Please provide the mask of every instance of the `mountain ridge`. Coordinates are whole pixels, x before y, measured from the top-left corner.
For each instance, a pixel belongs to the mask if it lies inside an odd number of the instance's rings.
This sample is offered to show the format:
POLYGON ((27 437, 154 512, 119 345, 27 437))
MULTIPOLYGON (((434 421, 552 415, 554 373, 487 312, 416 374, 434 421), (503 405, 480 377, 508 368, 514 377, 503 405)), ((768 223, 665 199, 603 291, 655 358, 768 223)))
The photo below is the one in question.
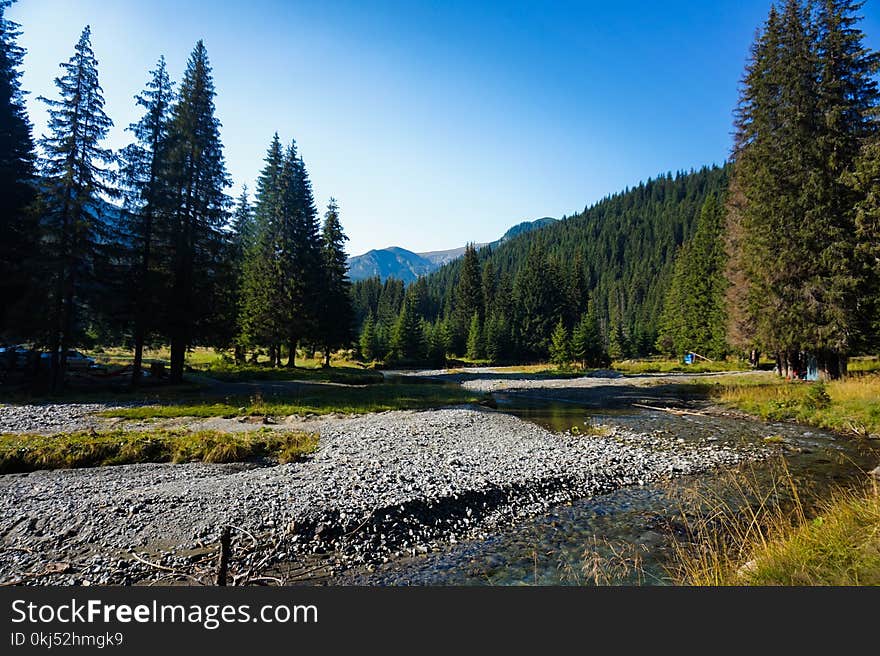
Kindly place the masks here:
MULTIPOLYGON (((465 251, 466 246, 450 249, 420 252, 416 252, 397 246, 391 246, 383 249, 373 249, 360 255, 348 257, 349 276, 352 281, 378 276, 383 280, 390 277, 398 278, 407 283, 415 281, 421 276, 427 275, 462 256, 465 251)), ((555 223, 557 219, 550 217, 543 217, 535 220, 525 220, 511 227, 498 239, 492 242, 474 244, 478 249, 488 246, 493 247, 518 235, 555 223)))

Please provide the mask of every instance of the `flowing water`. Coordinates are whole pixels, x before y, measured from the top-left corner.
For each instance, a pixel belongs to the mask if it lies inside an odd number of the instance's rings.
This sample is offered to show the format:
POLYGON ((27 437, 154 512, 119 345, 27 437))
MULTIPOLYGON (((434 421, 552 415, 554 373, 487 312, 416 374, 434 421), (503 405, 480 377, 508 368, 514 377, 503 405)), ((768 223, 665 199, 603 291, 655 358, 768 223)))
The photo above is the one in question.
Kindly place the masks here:
MULTIPOLYGON (((664 484, 634 487, 552 508, 547 514, 522 520, 507 530, 484 539, 462 542, 441 552, 393 561, 374 572, 356 574, 352 582, 368 584, 420 584, 489 585, 617 583, 667 584, 666 568, 671 540, 667 527, 681 515, 683 494, 697 486, 722 490, 717 471, 697 476, 683 477, 664 484)), ((821 498, 840 485, 861 477, 880 460, 880 446, 874 441, 837 436, 829 432, 788 423, 765 423, 737 418, 702 415, 680 415, 632 407, 602 408, 583 403, 518 394, 495 394, 499 409, 558 432, 593 424, 619 425, 642 433, 661 432, 675 439, 715 442, 728 445, 759 444, 783 457, 787 468, 805 498, 821 498)), ((759 484, 770 484, 778 457, 752 465, 751 474, 759 484)))

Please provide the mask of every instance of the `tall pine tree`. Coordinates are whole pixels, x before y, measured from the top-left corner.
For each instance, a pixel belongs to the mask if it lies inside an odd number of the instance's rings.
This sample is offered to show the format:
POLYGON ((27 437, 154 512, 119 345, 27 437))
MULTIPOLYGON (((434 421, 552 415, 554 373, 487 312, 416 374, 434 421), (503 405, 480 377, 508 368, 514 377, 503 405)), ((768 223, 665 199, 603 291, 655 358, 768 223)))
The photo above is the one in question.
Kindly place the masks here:
POLYGON ((467 244, 463 258, 461 269, 455 293, 452 322, 454 331, 452 349, 459 355, 465 353, 473 315, 477 314, 481 327, 484 317, 482 273, 477 253, 473 244, 467 244))
POLYGON ((237 201, 232 215, 230 241, 231 284, 228 293, 229 321, 231 328, 235 362, 240 364, 244 363, 246 354, 245 344, 241 337, 238 322, 244 302, 243 287, 246 256, 255 238, 255 225, 253 211, 249 198, 247 186, 243 185, 242 190, 237 201))
POLYGON ((331 198, 325 215, 322 233, 323 267, 323 283, 320 296, 319 327, 318 334, 324 353, 324 367, 330 367, 330 350, 348 345, 352 338, 354 316, 351 298, 351 284, 348 277, 347 256, 345 252, 345 243, 348 239, 343 231, 339 216, 339 209, 335 199, 331 198))
POLYGON ((24 51, 16 42, 20 33, 18 25, 7 18, 6 13, 12 2, 0 0, 0 234, 4 235, 0 241, 0 339, 20 340, 33 330, 33 321, 37 304, 25 302, 30 280, 36 273, 27 269, 27 264, 35 262, 38 231, 32 205, 35 199, 34 172, 34 148, 30 122, 27 116, 20 80, 24 51))
POLYGON ((240 341, 252 348, 262 345, 270 346, 280 344, 284 337, 281 302, 282 286, 282 271, 278 256, 281 246, 281 231, 284 208, 283 203, 282 169, 284 164, 281 142, 276 132, 271 142, 265 160, 265 165, 257 181, 253 233, 245 252, 242 270, 242 300, 239 315, 240 341))
POLYGON ((62 74, 55 81, 60 97, 57 101, 43 98, 49 109, 49 134, 40 141, 44 156, 42 167, 45 189, 42 204, 44 231, 46 238, 44 252, 48 257, 50 284, 47 340, 52 351, 53 388, 57 388, 66 370, 67 349, 81 340, 90 309, 97 313, 102 302, 100 288, 102 282, 97 275, 107 249, 114 241, 101 196, 113 196, 112 177, 107 167, 114 161, 113 153, 101 145, 113 123, 104 112, 103 94, 98 77, 98 64, 91 46, 89 26, 83 31, 68 62, 61 64, 62 74))
POLYGON ((165 306, 171 353, 171 381, 182 381, 186 349, 211 330, 210 321, 218 305, 217 272, 224 266, 225 238, 222 229, 226 221, 228 202, 225 190, 230 184, 226 170, 220 138, 220 124, 215 115, 215 91, 206 48, 200 39, 191 54, 171 116, 169 131, 168 179, 171 207, 164 227, 164 243, 171 280, 165 306))
POLYGON ((682 248, 676 258, 672 283, 668 292, 661 320, 661 334, 658 345, 668 352, 680 356, 689 351, 693 351, 712 359, 722 358, 727 352, 725 303, 726 281, 724 275, 726 260, 724 249, 724 219, 723 206, 716 196, 710 195, 706 200, 701 211, 694 237, 682 248))
POLYGON ((812 4, 788 0, 780 14, 773 10, 755 44, 743 84, 736 125, 735 172, 731 188, 728 232, 731 246, 731 299, 735 340, 775 352, 781 373, 789 375, 804 370, 804 354, 815 359, 821 376, 833 378, 845 373, 847 354, 853 349, 858 327, 859 291, 863 285, 858 264, 853 191, 843 183, 855 165, 860 142, 874 130, 872 113, 877 104, 877 89, 870 72, 877 58, 862 45, 862 33, 854 28, 858 3, 839 0, 827 0, 814 12, 812 4))
POLYGON ((158 330, 155 320, 158 312, 155 302, 160 286, 157 267, 154 261, 155 231, 157 216, 168 209, 166 182, 170 109, 175 98, 163 56, 152 73, 146 88, 135 100, 144 112, 142 118, 127 129, 134 134, 135 142, 123 149, 120 156, 124 202, 124 213, 127 244, 129 248, 130 274, 125 277, 131 317, 133 321, 134 355, 132 369, 132 384, 136 385, 140 378, 144 344, 148 333, 158 330))

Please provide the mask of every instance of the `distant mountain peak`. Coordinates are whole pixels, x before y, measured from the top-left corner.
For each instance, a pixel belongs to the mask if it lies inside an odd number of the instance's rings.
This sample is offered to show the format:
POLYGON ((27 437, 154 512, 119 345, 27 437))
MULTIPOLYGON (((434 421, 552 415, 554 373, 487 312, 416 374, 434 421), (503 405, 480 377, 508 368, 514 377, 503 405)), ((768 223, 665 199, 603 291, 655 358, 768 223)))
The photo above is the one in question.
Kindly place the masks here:
MULTIPOLYGON (((349 275, 352 280, 359 280, 377 276, 384 280, 389 277, 397 278, 409 283, 438 269, 444 265, 462 256, 466 246, 450 249, 417 253, 397 246, 391 246, 383 249, 373 249, 366 253, 349 258, 349 275)), ((557 221, 549 216, 531 221, 526 220, 512 227, 499 239, 488 244, 474 244, 478 248, 489 246, 495 246, 516 236, 547 225, 557 221)))

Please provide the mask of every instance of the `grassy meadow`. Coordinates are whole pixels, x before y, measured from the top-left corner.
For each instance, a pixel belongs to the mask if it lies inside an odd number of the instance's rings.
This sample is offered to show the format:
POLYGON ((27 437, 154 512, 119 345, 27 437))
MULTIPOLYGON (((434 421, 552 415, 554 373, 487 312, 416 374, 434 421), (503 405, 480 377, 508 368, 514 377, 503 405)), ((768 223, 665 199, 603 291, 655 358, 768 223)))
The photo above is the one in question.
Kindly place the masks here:
POLYGON ((0 434, 0 474, 5 474, 45 469, 74 468, 152 462, 204 462, 215 463, 240 462, 255 458, 267 458, 281 463, 297 460, 314 451, 317 446, 318 435, 298 432, 274 432, 266 430, 237 433, 171 430, 133 431, 116 430, 100 433, 86 431, 53 435, 23 434, 0 434))

